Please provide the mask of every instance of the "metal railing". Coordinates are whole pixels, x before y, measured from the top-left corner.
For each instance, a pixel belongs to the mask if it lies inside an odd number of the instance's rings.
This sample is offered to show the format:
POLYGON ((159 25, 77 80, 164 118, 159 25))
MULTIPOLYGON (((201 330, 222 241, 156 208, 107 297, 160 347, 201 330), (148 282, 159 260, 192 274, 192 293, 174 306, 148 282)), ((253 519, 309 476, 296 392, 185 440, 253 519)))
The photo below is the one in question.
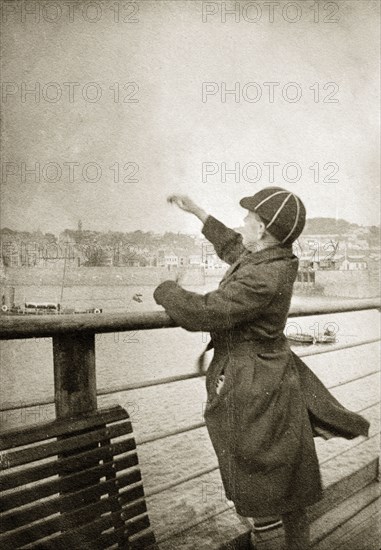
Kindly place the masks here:
MULTIPOLYGON (((105 313, 100 315, 74 314, 31 317, 11 316, 4 315, 0 317, 0 340, 27 339, 46 337, 56 338, 60 335, 96 334, 179 327, 165 312, 149 312, 135 313, 105 313)), ((366 299, 364 300, 350 300, 336 301, 333 305, 327 304, 320 306, 294 306, 290 309, 289 318, 302 317, 306 316, 369 310, 380 308, 380 303, 378 299, 366 299)), ((96 395, 100 396, 107 395, 192 379, 202 377, 198 371, 141 382, 97 389, 96 395)), ((380 338, 369 338, 354 343, 336 344, 327 347, 300 349, 298 355, 303 357, 346 349, 377 342, 380 338)), ((54 396, 47 398, 23 403, 24 408, 55 404, 54 396)), ((0 412, 18 409, 19 405, 15 404, 7 407, 0 407, 0 412)))
MULTIPOLYGON (((133 312, 103 313, 99 315, 89 314, 64 314, 44 316, 23 316, 1 315, 0 320, 0 339, 18 339, 42 337, 52 337, 70 333, 81 334, 118 332, 169 328, 179 326, 164 312, 148 312, 133 312)), ((370 299, 337 301, 333 304, 296 306, 292 306, 288 317, 301 317, 314 315, 376 309, 380 308, 379 300, 372 298, 370 299)))

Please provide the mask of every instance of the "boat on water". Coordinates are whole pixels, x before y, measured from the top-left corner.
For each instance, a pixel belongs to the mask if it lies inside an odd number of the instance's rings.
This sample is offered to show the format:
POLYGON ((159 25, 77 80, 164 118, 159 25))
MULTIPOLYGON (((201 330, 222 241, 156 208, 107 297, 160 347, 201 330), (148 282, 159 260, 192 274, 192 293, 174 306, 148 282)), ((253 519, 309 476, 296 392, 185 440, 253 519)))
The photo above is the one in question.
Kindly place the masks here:
POLYGON ((102 309, 97 307, 85 308, 80 308, 76 307, 72 308, 66 307, 62 307, 60 303, 46 302, 25 302, 23 306, 13 304, 9 306, 3 303, 1 307, 1 313, 7 315, 51 315, 88 313, 97 314, 102 313, 102 309))
POLYGON ((296 345, 309 345, 314 343, 314 339, 313 335, 306 333, 292 333, 287 335, 287 339, 289 340, 291 344, 296 345))
POLYGON ((336 342, 336 336, 333 330, 327 329, 324 333, 320 334, 319 333, 315 339, 315 343, 320 344, 327 344, 336 342))
POLYGON ((288 334, 286 336, 291 345, 300 345, 323 344, 331 344, 336 342, 336 336, 333 330, 327 329, 324 333, 320 333, 316 335, 308 333, 299 332, 288 334))

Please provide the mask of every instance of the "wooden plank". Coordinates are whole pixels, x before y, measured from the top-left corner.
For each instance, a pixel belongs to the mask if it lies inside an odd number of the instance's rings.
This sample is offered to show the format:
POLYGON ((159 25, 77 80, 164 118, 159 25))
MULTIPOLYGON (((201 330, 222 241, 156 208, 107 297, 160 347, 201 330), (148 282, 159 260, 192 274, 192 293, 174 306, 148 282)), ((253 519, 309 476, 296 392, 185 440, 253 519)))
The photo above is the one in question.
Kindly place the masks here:
POLYGON ((126 529, 128 533, 129 537, 136 534, 141 531, 145 529, 150 527, 150 524, 148 514, 144 514, 143 516, 137 518, 133 518, 126 523, 126 529))
POLYGON ((72 434, 58 441, 52 441, 24 449, 20 450, 11 451, 4 453, 3 464, 2 468, 4 469, 25 464, 67 452, 74 451, 80 452, 80 450, 92 443, 98 444, 103 441, 124 435, 128 435, 132 433, 132 426, 130 421, 127 421, 97 430, 93 430, 83 434, 77 435, 72 434))
MULTIPOLYGON (((33 522, 50 516, 59 512, 60 512, 58 498, 47 501, 34 503, 26 509, 17 510, 1 517, 0 532, 5 533, 14 529, 27 526, 33 522)), ((68 520, 71 520, 80 514, 81 518, 86 517, 88 511, 91 513, 97 512, 100 516, 103 513, 111 511, 110 499, 104 498, 91 505, 83 508, 79 508, 70 514, 68 514, 68 520)))
POLYGON ((343 479, 348 479, 348 476, 351 475, 370 463, 370 462, 377 461, 379 452, 379 439, 377 435, 361 441, 358 445, 349 447, 346 451, 334 456, 332 460, 324 463, 321 469, 324 487, 326 488, 343 479))
POLYGON ((378 458, 373 458, 366 465, 332 484, 325 488, 323 500, 320 501, 309 508, 309 516, 312 521, 330 510, 335 508, 338 504, 363 488, 376 479, 378 472, 378 458))
MULTIPOLYGON (((128 535, 125 526, 124 526, 110 532, 101 534, 96 540, 91 540, 87 546, 86 550, 94 550, 95 548, 100 550, 108 548, 112 545, 119 544, 124 541, 125 543, 124 547, 130 549, 126 542, 128 535)), ((62 546, 62 550, 66 550, 68 549, 62 546)), ((118 548, 123 547, 118 545, 118 548)), ((54 550, 57 548, 54 546, 54 550)))
MULTIPOLYGON (((180 534, 173 533, 169 536, 164 533, 159 541, 161 550, 176 550, 180 548, 185 550, 217 548, 221 545, 231 543, 241 535, 245 538, 246 529, 239 521, 233 509, 228 508, 210 519, 205 515, 204 519, 199 515, 195 518, 193 526, 189 525, 186 531, 180 534)), ((331 493, 330 486, 326 487, 323 500, 309 508, 309 512, 314 509, 311 519, 313 520, 325 513, 329 509, 333 509, 333 513, 343 498, 347 498, 359 489, 363 488, 376 479, 378 468, 378 461, 373 456, 372 446, 367 446, 366 440, 363 445, 367 448, 367 462, 362 465, 363 459, 359 462, 358 457, 362 455, 357 453, 358 449, 350 449, 341 459, 346 461, 352 467, 345 469, 346 474, 350 468, 352 472, 351 477, 346 477, 337 483, 338 477, 335 481, 335 487, 331 493), (329 500, 325 500, 327 494, 329 500)), ((261 545, 269 543, 267 548, 275 549, 278 543, 273 532, 262 536, 261 545)), ((158 527, 161 520, 156 519, 158 527)), ((189 491, 189 495, 195 494, 189 491)), ((155 501, 153 508, 157 506, 155 501)), ((328 464, 323 466, 327 468, 328 464)))
MULTIPOLYGON (((81 550, 91 550, 108 548, 127 538, 127 533, 126 528, 123 524, 123 527, 113 531, 101 534, 95 539, 90 540, 87 544, 82 538, 81 543, 81 550)), ((69 542, 67 535, 63 540, 60 535, 56 535, 43 541, 43 545, 39 542, 26 545, 25 548, 39 550, 43 547, 46 550, 68 550, 68 548, 75 548, 78 543, 77 535, 69 537, 69 542)), ((144 531, 132 536, 131 542, 129 548, 132 550, 140 550, 145 549, 154 550, 158 550, 153 532, 150 528, 144 531)))
POLYGON ((143 548, 156 549, 158 548, 155 537, 152 531, 147 529, 145 532, 141 532, 138 536, 132 536, 129 542, 131 550, 139 550, 143 548))
POLYGON ((99 461, 108 457, 111 452, 114 457, 121 454, 129 452, 129 455, 125 457, 126 468, 138 465, 138 458, 136 452, 131 452, 131 448, 136 449, 135 443, 133 439, 128 439, 117 443, 113 443, 108 447, 98 447, 92 450, 79 453, 71 457, 57 460, 53 459, 47 463, 20 470, 0 473, 0 487, 2 491, 7 490, 57 475, 68 466, 83 468, 83 465, 87 463, 87 459, 90 457, 99 461))
MULTIPOLYGON (((1 518, 0 525, 0 533, 4 532, 59 512, 60 501, 58 497, 43 502, 35 501, 31 504, 4 514, 1 518)), ((107 480, 114 479, 115 473, 123 471, 131 467, 131 461, 129 455, 110 463, 101 464, 92 469, 101 476, 105 476, 107 480)), ((61 484, 66 485, 69 481, 73 487, 79 488, 77 481, 81 478, 82 472, 78 472, 65 478, 52 480, 52 494, 61 490, 61 484)), ((118 486, 115 484, 111 486, 108 494, 118 496, 118 486)), ((107 511, 116 511, 121 508, 116 497, 114 500, 115 507, 111 503, 111 508, 107 511)), ((80 515, 83 516, 84 511, 81 507, 80 515)), ((103 508, 99 505, 99 513, 103 508)), ((96 505, 91 509, 97 510, 96 505)), ((101 501, 106 503, 106 498, 101 501)))
MULTIPOLYGON (((91 513, 95 511, 99 517, 103 512, 112 512, 113 503, 118 501, 118 495, 114 495, 110 497, 102 499, 96 503, 69 513, 65 514, 66 519, 71 519, 79 514, 83 517, 89 518, 91 513)), ((141 499, 133 503, 127 508, 121 509, 121 516, 123 520, 119 527, 124 527, 124 521, 134 518, 147 512, 147 507, 144 499, 141 499)), ((119 507, 117 511, 119 511, 119 507)))
POLYGON ((67 491, 72 490, 72 491, 57 498, 59 505, 63 507, 63 511, 67 511, 76 505, 78 506, 93 496, 99 497, 112 489, 114 482, 119 489, 129 485, 141 481, 141 474, 139 469, 134 469, 128 471, 119 476, 116 481, 113 479, 105 481, 96 482, 77 491, 78 483, 74 476, 67 480, 63 478, 50 482, 37 485, 31 488, 22 489, 18 491, 14 491, 6 495, 2 495, 0 499, 0 511, 3 512, 55 494, 61 490, 63 482, 67 491))
MULTIPOLYGON (((130 542, 128 546, 126 542, 128 534, 124 525, 122 528, 106 533, 101 534, 95 539, 85 542, 81 539, 81 550, 100 550, 116 545, 119 541, 124 540, 124 548, 128 548, 130 550, 141 550, 145 549, 150 550, 158 550, 154 535, 151 529, 139 534, 135 541, 130 542)), ((69 547, 67 539, 62 542, 59 537, 55 537, 45 542, 43 546, 44 550, 68 550, 69 547)), ((24 548, 34 548, 40 550, 42 546, 32 544, 24 548)), ((72 540, 70 548, 75 548, 78 544, 78 540, 72 540)))
MULTIPOLYGON (((114 530, 119 531, 119 529, 123 528, 124 524, 124 520, 121 512, 122 508, 118 500, 114 499, 111 501, 112 505, 111 509, 114 514, 114 525, 113 523, 114 530)), ((112 471, 110 475, 106 475, 106 479, 111 479, 116 478, 116 466, 113 462, 113 457, 114 456, 110 455, 107 460, 111 463, 113 463, 114 471, 112 471)), ((111 488, 109 492, 109 496, 118 496, 119 492, 119 488, 116 482, 111 488)), ((121 535, 121 538, 119 542, 123 542, 125 535, 121 535)))
POLYGON ((58 436, 79 431, 88 428, 92 428, 129 418, 127 412, 120 406, 118 405, 113 407, 96 411, 96 413, 85 414, 80 417, 71 417, 70 419, 56 420, 42 424, 41 423, 23 428, 12 429, 0 432, 0 450, 7 450, 19 446, 27 445, 32 443, 57 437, 58 436))
MULTIPOLYGON (((358 525, 350 531, 350 536, 334 550, 357 550, 361 548, 363 550, 380 550, 381 546, 381 533, 380 528, 381 522, 380 503, 378 503, 378 509, 375 509, 373 515, 367 517, 358 525)), ((368 509, 365 513, 369 514, 368 509)))
MULTIPOLYGON (((101 532, 113 526, 114 519, 112 514, 108 514, 107 516, 103 516, 96 519, 90 523, 87 523, 76 529, 67 529, 67 525, 65 516, 59 516, 52 519, 41 522, 21 528, 0 536, 0 543, 5 548, 17 548, 53 534, 62 531, 69 531, 61 535, 58 539, 61 542, 73 540, 73 536, 78 541, 88 538, 93 538, 97 532, 101 532)), ((67 548, 71 548, 68 544, 67 548)))
POLYGON ((89 456, 98 461, 103 460, 108 457, 111 451, 114 457, 125 453, 129 453, 126 457, 126 467, 130 467, 138 465, 138 460, 137 453, 132 451, 136 449, 135 441, 131 438, 117 443, 113 443, 108 447, 103 446, 87 451, 79 453, 77 455, 63 459, 55 460, 54 459, 44 464, 30 467, 30 468, 8 472, 0 472, 0 489, 4 491, 57 475, 69 465, 75 467, 82 468, 87 462, 89 456))
POLYGON ((220 549, 221 550, 247 550, 251 548, 250 543, 250 533, 246 532, 229 542, 219 547, 220 549))
MULTIPOLYGON (((53 539, 61 545, 67 545, 70 540, 79 536, 82 543, 82 537, 87 536, 91 541, 94 528, 105 530, 107 528, 115 526, 116 521, 120 516, 119 512, 109 514, 101 519, 99 511, 103 513, 109 511, 110 503, 110 499, 103 499, 84 509, 79 509, 69 514, 63 514, 52 519, 34 525, 15 530, 0 537, 0 543, 12 547, 17 547, 28 544, 42 538, 53 534, 61 530, 64 530, 67 523, 72 527, 72 516, 76 517, 77 520, 80 515, 83 519, 86 526, 81 526, 77 529, 70 529, 67 534, 58 536, 60 537, 53 539), (99 520, 91 522, 87 520, 92 518, 95 511, 99 520)), ((122 515, 123 520, 119 527, 125 532, 127 529, 129 533, 134 534, 149 526, 149 521, 144 500, 140 501, 128 509, 123 510, 122 515), (123 522, 128 519, 128 526, 123 522)))
MULTIPOLYGON (((314 541, 313 548, 317 550, 334 550, 340 548, 340 550, 369 550, 363 546, 352 546, 352 539, 356 533, 361 532, 365 521, 370 525, 379 525, 376 514, 380 512, 380 490, 377 482, 373 482, 370 486, 366 487, 348 499, 344 501, 333 511, 331 511, 324 515, 315 522, 312 528, 312 532, 314 541)), ((375 550, 379 550, 379 546, 375 546, 375 550)))
MULTIPOLYGON (((114 480, 108 480, 106 481, 101 481, 99 484, 89 488, 78 491, 69 495, 64 495, 60 497, 62 500, 62 508, 63 512, 68 512, 72 510, 74 506, 80 508, 82 502, 86 501, 87 497, 92 495, 99 496, 106 494, 113 487, 114 480)), ((127 487, 133 483, 137 485, 128 489, 122 493, 125 499, 129 502, 144 497, 144 492, 141 480, 140 472, 136 472, 132 475, 128 474, 127 475, 118 477, 118 487, 121 489, 127 487)), ((121 494, 118 499, 121 503, 121 494)))
MULTIPOLYGON (((29 544, 47 536, 51 535, 60 530, 67 531, 55 538, 55 543, 68 548, 77 548, 79 542, 81 546, 94 540, 98 540, 98 535, 94 538, 95 533, 101 533, 107 529, 114 526, 115 518, 120 513, 112 513, 105 516, 99 517, 95 521, 88 522, 75 529, 66 530, 66 516, 60 516, 53 519, 20 529, 1 537, 0 542, 10 548, 14 548, 29 544)), ((123 528, 125 533, 131 534, 135 534, 150 526, 148 515, 146 515, 130 520, 123 528)), ((109 536, 105 534, 105 539, 109 536)))
POLYGON ((181 548, 183 550, 203 550, 216 549, 225 544, 231 544, 229 550, 233 548, 239 548, 243 541, 248 541, 247 528, 240 522, 233 508, 226 509, 226 511, 205 517, 203 521, 177 534, 163 540, 159 540, 160 550, 177 550, 181 548))

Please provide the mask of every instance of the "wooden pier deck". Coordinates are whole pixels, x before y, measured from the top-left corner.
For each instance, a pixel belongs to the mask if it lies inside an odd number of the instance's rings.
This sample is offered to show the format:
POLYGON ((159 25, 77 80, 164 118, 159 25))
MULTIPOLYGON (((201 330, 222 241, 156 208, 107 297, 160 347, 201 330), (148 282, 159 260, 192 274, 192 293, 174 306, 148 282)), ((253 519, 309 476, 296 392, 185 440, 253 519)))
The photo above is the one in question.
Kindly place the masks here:
MULTIPOLYGON (((311 523, 311 537, 312 541, 311 550, 380 550, 381 544, 381 500, 380 485, 377 479, 379 462, 375 459, 359 470, 355 471, 346 478, 341 479, 335 484, 327 489, 326 497, 316 506, 310 509, 311 523)), ((229 510, 206 521, 160 545, 161 550, 173 550, 177 549, 190 550, 196 548, 200 550, 214 549, 225 550, 247 550, 251 548, 249 534, 243 525, 239 523, 233 510, 229 510)), ((257 537, 255 549, 260 550, 284 550, 284 539, 281 527, 271 532, 265 533, 257 537)))
MULTIPOLYGON (((379 475, 379 455, 380 443, 378 431, 380 410, 378 403, 366 409, 363 413, 371 422, 372 427, 369 438, 357 438, 351 441, 336 439, 325 442, 317 439, 317 447, 325 491, 324 499, 309 509, 309 516, 311 523, 312 549, 317 550, 381 550, 381 528, 380 513, 381 507, 379 475)), ((229 508, 224 511, 189 529, 174 537, 162 542, 160 546, 161 550, 190 550, 196 548, 200 550, 214 549, 227 550, 238 550, 251 548, 247 529, 239 522, 233 508, 229 508)), ((284 541, 282 527, 270 532, 264 533, 257 537, 256 550, 284 550, 284 541)), ((352 390, 362 390, 357 382, 352 390)))

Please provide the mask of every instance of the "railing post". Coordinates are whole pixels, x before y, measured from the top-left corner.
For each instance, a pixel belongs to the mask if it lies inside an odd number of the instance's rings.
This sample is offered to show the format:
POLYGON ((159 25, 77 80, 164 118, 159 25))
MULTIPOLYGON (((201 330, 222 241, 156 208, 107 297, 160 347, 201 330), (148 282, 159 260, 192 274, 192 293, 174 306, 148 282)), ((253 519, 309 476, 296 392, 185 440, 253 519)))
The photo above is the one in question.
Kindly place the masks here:
POLYGON ((97 407, 96 386, 95 351, 95 334, 80 334, 70 333, 53 337, 53 353, 56 418, 61 419, 83 413, 95 411, 97 407))
MULTIPOLYGON (((81 334, 69 333, 53 337, 53 352, 56 419, 65 419, 87 413, 95 412, 97 408, 96 384, 95 349, 95 334, 81 334)), ((99 473, 85 471, 98 465, 97 459, 87 457, 79 461, 77 465, 69 467, 61 467, 60 474, 62 481, 61 496, 85 488, 99 484, 99 473), (82 471, 83 475, 74 488, 65 487, 65 477, 82 471)), ((84 521, 79 513, 78 516, 69 520, 67 515, 62 516, 62 533, 82 525, 84 521)), ((67 451, 62 453, 58 456, 62 459, 97 448, 97 443, 80 448, 76 451, 67 451)), ((82 499, 82 506, 90 505, 98 501, 100 497, 87 496, 82 499)), ((78 435, 88 432, 86 429, 76 433, 78 435)), ((71 436, 70 435, 62 436, 62 440, 71 436)), ((95 512, 93 519, 98 518, 95 512)), ((62 513, 65 514, 65 508, 62 513)))

